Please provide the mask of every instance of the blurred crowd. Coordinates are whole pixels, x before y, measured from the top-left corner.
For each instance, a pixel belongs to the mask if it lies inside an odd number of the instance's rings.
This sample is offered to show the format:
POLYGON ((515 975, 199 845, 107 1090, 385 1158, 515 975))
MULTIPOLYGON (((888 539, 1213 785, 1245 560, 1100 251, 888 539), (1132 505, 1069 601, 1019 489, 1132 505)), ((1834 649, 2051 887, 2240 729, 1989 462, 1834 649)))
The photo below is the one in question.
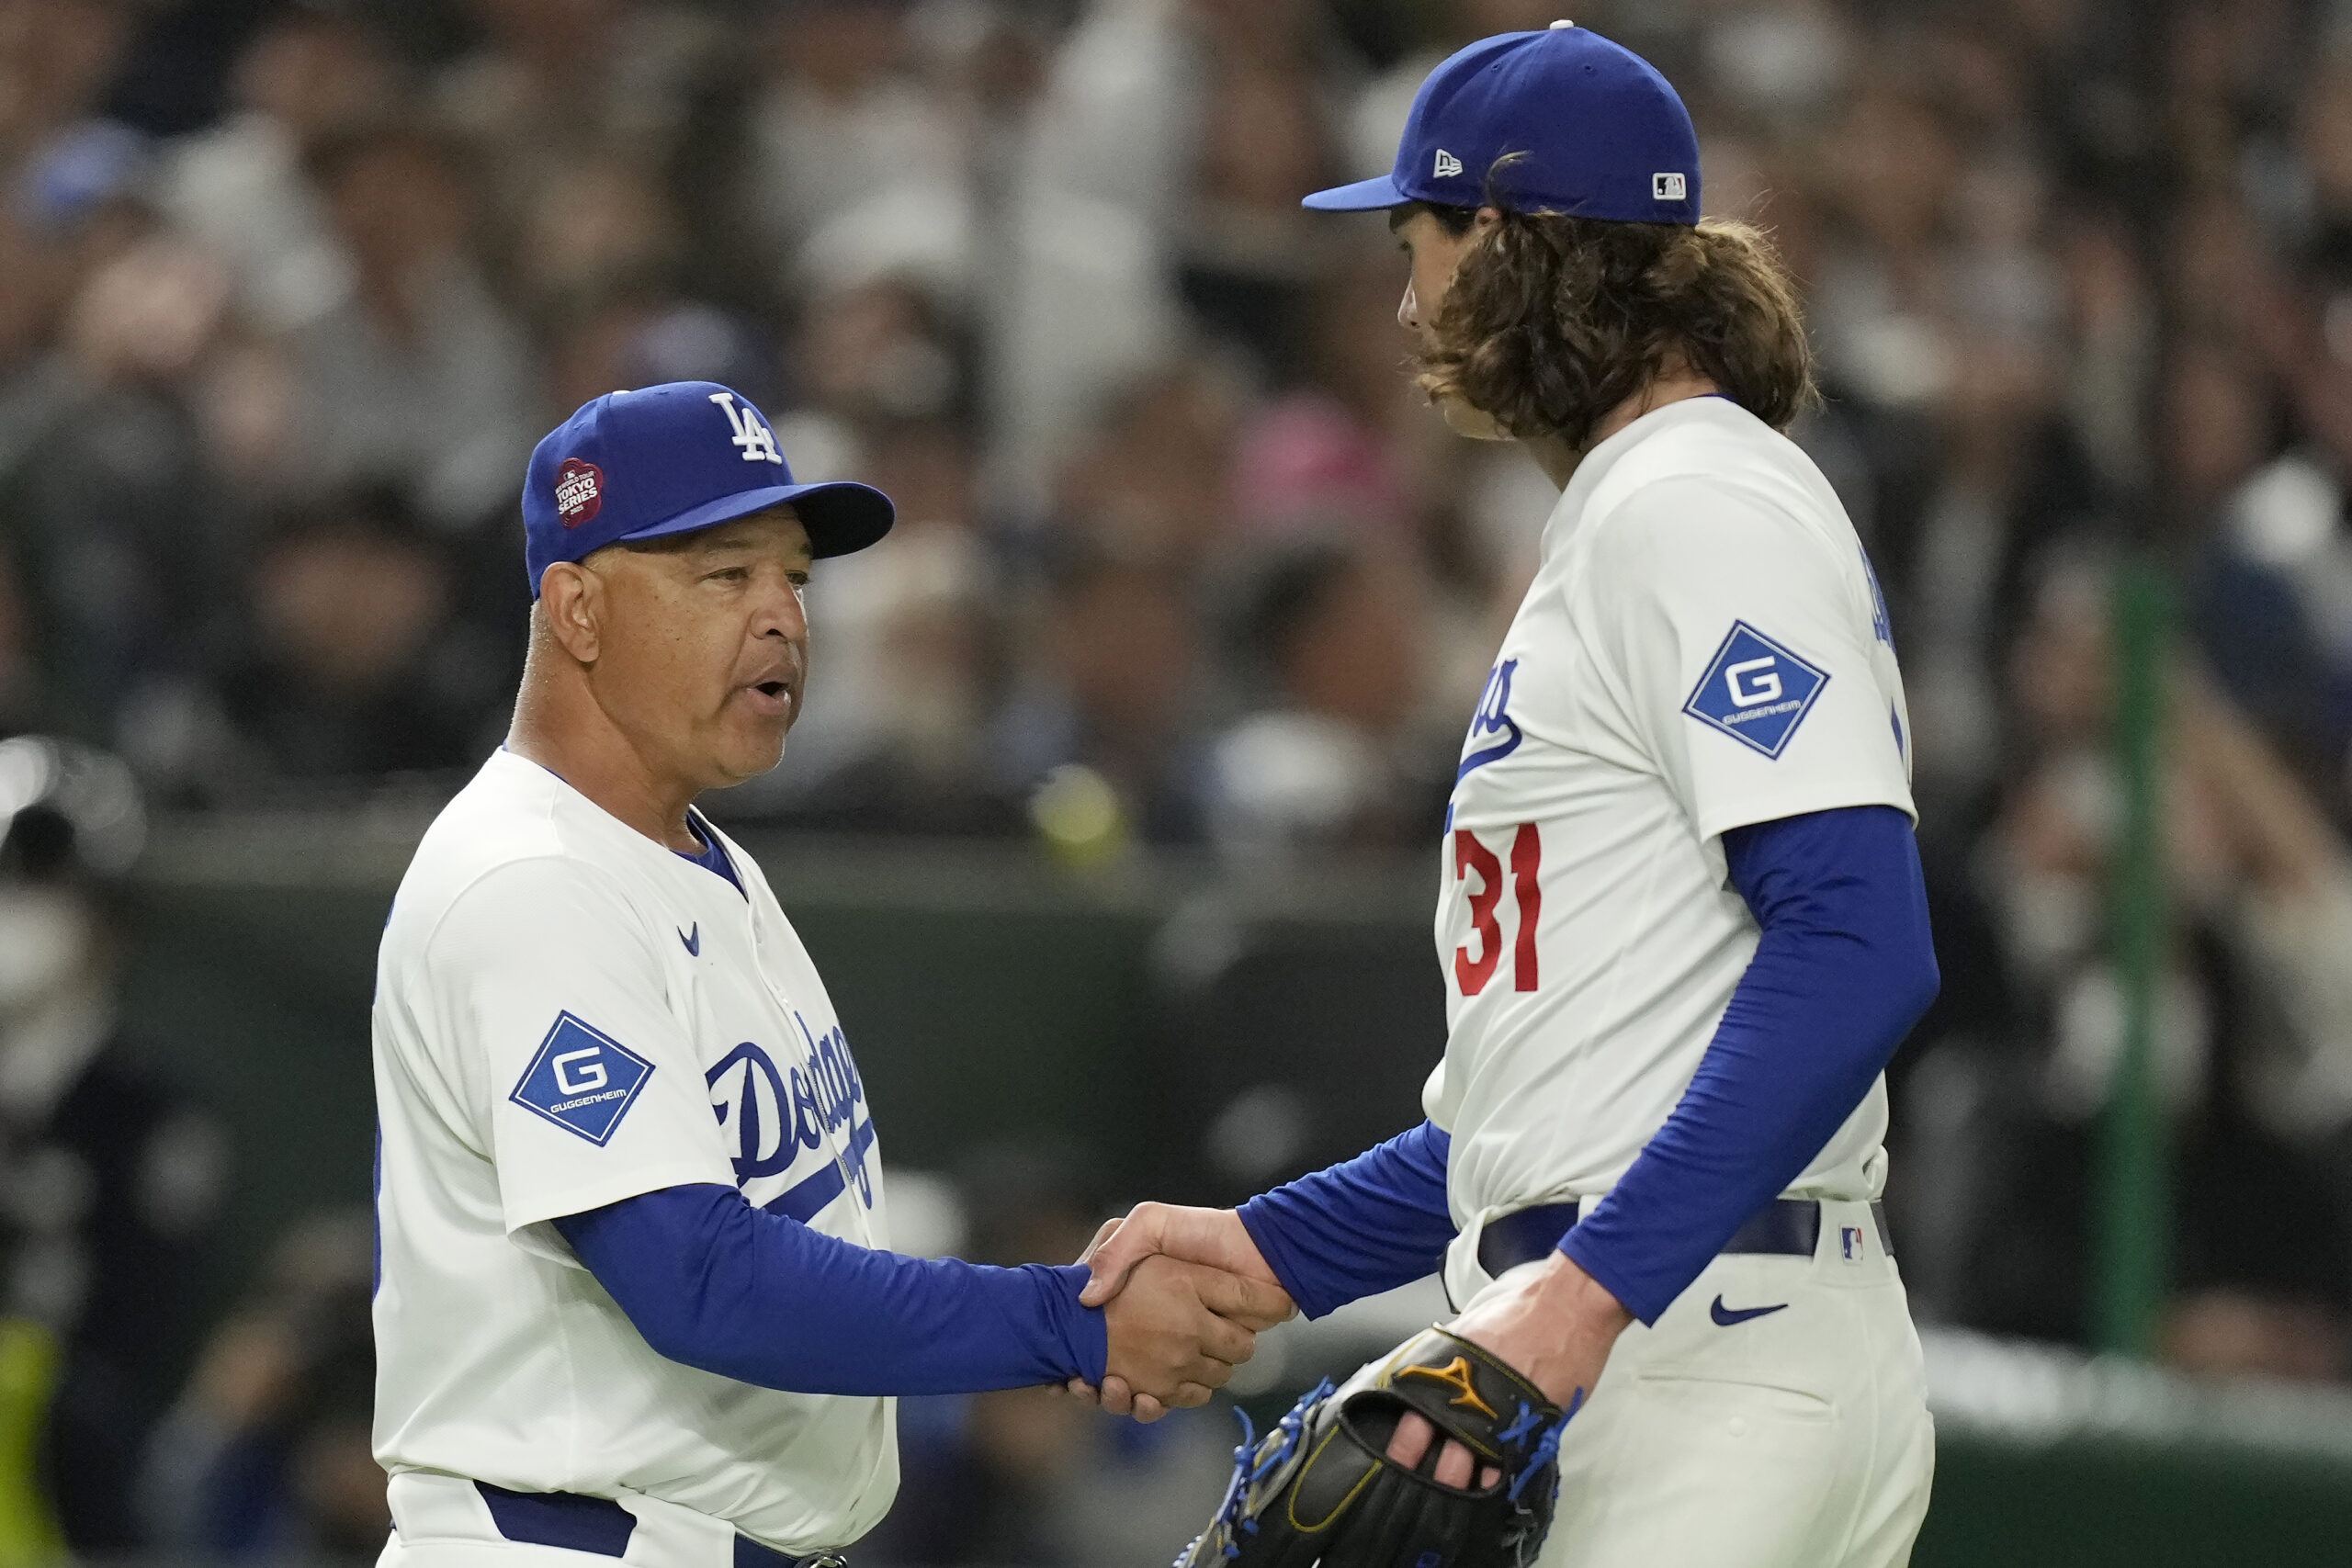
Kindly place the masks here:
POLYGON ((1413 406, 1392 310, 1398 272, 1378 221, 1312 222, 1297 196, 1358 168, 1403 107, 1388 102, 1422 46, 1509 24, 1513 15, 1335 17, 1308 5, 1111 6, 1082 15, 973 0, 633 5, 616 0, 150 6, 125 0, 10 6, 0 101, 0 705, 9 724, 70 732, 115 750, 171 805, 254 805, 466 770, 503 729, 528 596, 516 555, 517 476, 537 435, 607 389, 689 377, 726 380, 763 403, 798 478, 865 478, 898 498, 902 522, 883 550, 827 568, 811 596, 820 653, 791 764, 730 809, 837 828, 973 834, 1028 831, 1040 784, 1078 781, 1100 833, 1173 844, 1401 843, 1419 835, 1450 780, 1446 744, 1545 504, 1513 464, 1453 447, 1413 406))
MULTIPOLYGON (((901 523, 882 547, 819 570, 809 709, 777 774, 736 791, 721 817, 841 829, 1197 847, 1256 865, 1328 848, 1427 848, 1487 657, 1525 581, 1553 492, 1511 449, 1446 435, 1403 372, 1402 263, 1378 218, 1309 218, 1300 194, 1386 168, 1411 90, 1442 55, 1475 37, 1556 19, 1517 0, 0 0, 0 731, 68 735, 120 756, 152 802, 193 810, 451 788, 503 733, 524 629, 517 485, 533 440, 588 397, 668 378, 721 379, 761 402, 797 477, 865 479, 897 498, 901 523)), ((2123 792, 2109 740, 2117 563, 2153 558, 2173 585, 2162 814, 2172 879, 2156 1043, 2177 1196, 2165 1354, 2184 1368, 2335 1380, 2352 1366, 2352 2, 2333 0, 1584 0, 1573 17, 1647 54, 1682 89, 1702 132, 1706 209, 1768 226, 1803 284, 1827 400, 1792 432, 1832 477, 1878 565, 1905 671, 1945 995, 1896 1066, 1896 1233, 1921 1314, 2007 1332, 2086 1338, 2096 1128, 2124 1033, 2105 900, 2123 792)), ((349 1257, 328 1236, 293 1244, 181 1400, 135 1516, 173 1538, 233 1551, 305 1508, 329 1541, 353 1493, 349 1257), (236 1415, 275 1410, 268 1485, 240 1466, 236 1415), (273 1403, 297 1342, 322 1393, 273 1403)), ((63 1078, 9 1066, 51 1047, 42 1009, 0 985, 0 1162, 53 1145, 58 1085, 102 1058, 90 1023, 63 1078)), ((1069 1455, 1073 1416, 1007 1399, 910 1419, 911 1443, 981 1430, 1004 1465, 1069 1455)), ((24 1308, 25 1221, 9 1220, 10 1313, 24 1308)), ((936 1562, 915 1519, 894 1550, 936 1562)))

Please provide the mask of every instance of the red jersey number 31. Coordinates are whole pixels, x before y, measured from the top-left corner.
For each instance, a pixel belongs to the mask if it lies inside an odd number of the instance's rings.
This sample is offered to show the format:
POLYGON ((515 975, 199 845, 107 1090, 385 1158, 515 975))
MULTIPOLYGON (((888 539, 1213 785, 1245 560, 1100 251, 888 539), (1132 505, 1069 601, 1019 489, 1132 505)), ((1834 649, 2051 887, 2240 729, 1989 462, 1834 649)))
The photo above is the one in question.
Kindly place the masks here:
MULTIPOLYGON (((1468 897, 1474 943, 1456 946, 1453 970, 1459 991, 1465 997, 1479 995, 1493 976, 1502 953, 1502 933, 1498 910, 1503 890, 1503 867, 1498 856, 1469 829, 1457 829, 1453 835, 1453 868, 1457 881, 1475 874, 1479 883, 1468 897)), ((1541 908, 1540 869, 1541 843, 1537 825, 1526 822, 1516 829, 1510 850, 1510 867, 1517 910, 1517 933, 1513 950, 1513 988, 1523 993, 1539 988, 1536 935, 1541 908)))

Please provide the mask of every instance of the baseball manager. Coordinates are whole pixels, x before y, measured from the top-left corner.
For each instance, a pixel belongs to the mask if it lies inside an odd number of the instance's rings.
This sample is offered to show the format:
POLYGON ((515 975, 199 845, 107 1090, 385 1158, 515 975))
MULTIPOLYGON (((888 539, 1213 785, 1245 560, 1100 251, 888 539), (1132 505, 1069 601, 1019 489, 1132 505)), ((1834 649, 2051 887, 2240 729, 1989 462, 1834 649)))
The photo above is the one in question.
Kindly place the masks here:
POLYGON ((1169 1404, 1201 1402, 1291 1303, 1275 1287, 1165 1258, 1105 1310, 1080 1305, 1083 1269, 996 1269, 891 1254, 875 1120, 851 1045, 817 973, 756 863, 692 807, 696 795, 774 767, 802 701, 809 640, 800 596, 814 561, 873 545, 893 522, 888 499, 854 483, 795 484, 761 412, 730 389, 697 381, 616 393, 590 401, 537 446, 523 497, 532 595, 529 655, 508 739, 431 826, 400 886, 381 943, 372 1033, 379 1113, 376 1456, 390 1474, 387 1568, 574 1562, 581 1551, 649 1568, 785 1568, 831 1562, 888 1509, 898 1483, 893 1396, 1117 1378, 1169 1404))

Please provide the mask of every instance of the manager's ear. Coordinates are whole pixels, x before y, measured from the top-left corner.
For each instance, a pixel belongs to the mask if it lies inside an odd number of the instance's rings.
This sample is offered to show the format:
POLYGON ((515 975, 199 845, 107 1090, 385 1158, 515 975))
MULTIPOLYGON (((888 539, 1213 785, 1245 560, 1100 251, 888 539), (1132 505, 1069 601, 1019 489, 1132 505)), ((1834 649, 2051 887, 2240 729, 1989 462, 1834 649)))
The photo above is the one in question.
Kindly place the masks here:
POLYGON ((598 573, 579 563, 558 561, 548 566, 541 579, 539 611, 549 636, 580 664, 594 664, 600 651, 600 631, 605 588, 598 573))

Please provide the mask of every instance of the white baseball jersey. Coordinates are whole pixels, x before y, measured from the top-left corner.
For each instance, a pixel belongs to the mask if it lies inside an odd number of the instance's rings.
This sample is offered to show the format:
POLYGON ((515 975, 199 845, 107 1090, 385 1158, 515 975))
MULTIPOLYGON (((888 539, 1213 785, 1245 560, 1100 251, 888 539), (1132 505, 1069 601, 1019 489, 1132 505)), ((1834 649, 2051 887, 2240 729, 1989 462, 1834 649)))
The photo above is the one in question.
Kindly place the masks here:
POLYGON ((775 1393, 692 1369, 657 1356, 548 1222, 674 1184, 738 1186, 747 1200, 866 1247, 888 1246, 878 1153, 860 1077, 822 983, 755 864, 721 837, 744 889, 624 825, 540 766, 501 750, 436 818, 402 880, 381 943, 372 1030, 379 1116, 376 1458, 391 1472, 440 1472, 519 1491, 650 1496, 729 1523, 743 1533, 796 1554, 852 1542, 883 1517, 899 1483, 893 1400, 775 1393))
MULTIPOLYGON (((1463 1233, 1449 1261, 1448 1282, 1469 1290, 1478 1228, 1490 1214, 1609 1190, 1666 1120, 1690 1081, 1758 942, 1758 926, 1728 878, 1719 835, 1730 828, 1827 808, 1884 804, 1910 812, 1905 701, 1882 603, 1859 540, 1827 481, 1796 446, 1726 399, 1681 400, 1642 417, 1588 454, 1545 525, 1539 570, 1508 633, 1464 742, 1449 818, 1434 934, 1448 988, 1449 1045, 1423 1091, 1426 1112, 1452 1134, 1448 1197, 1463 1233)), ((1846 1200, 1876 1197, 1883 1184, 1885 1096, 1880 1082, 1790 1190, 1846 1200)))

